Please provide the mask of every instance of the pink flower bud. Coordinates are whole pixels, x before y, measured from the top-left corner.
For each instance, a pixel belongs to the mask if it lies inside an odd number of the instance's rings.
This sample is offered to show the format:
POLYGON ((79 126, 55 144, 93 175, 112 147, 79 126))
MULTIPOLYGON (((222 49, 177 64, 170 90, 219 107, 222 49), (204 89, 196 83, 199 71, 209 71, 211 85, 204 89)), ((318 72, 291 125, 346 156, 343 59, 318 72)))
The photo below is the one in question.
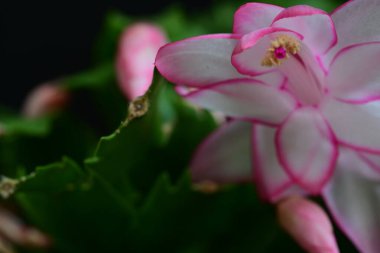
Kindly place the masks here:
MULTIPOLYGON (((37 229, 25 226, 18 217, 15 216, 7 210, 0 208, 0 240, 2 235, 12 242, 21 245, 33 247, 43 247, 41 248, 47 247, 51 244, 49 238, 44 234, 37 229)), ((0 248, 0 252, 2 252, 1 247, 0 248)))
POLYGON ((23 113, 25 117, 32 118, 36 118, 44 115, 50 113, 54 112, 60 109, 65 106, 69 98, 69 94, 57 85, 46 83, 48 84, 43 84, 38 86, 33 90, 30 93, 26 99, 23 106, 23 113))
POLYGON ((120 86, 127 98, 131 100, 144 94, 148 89, 152 81, 154 69, 154 63, 156 55, 160 47, 166 44, 167 40, 163 31, 158 27, 152 24, 146 23, 136 23, 125 30, 122 35, 119 44, 119 48, 117 56, 117 63, 116 68, 120 86))
POLYGON ((277 206, 277 213, 280 224, 299 244, 305 250, 310 253, 340 253, 333 233, 333 228, 327 215, 321 207, 311 201, 301 197, 290 197, 280 202, 277 206))

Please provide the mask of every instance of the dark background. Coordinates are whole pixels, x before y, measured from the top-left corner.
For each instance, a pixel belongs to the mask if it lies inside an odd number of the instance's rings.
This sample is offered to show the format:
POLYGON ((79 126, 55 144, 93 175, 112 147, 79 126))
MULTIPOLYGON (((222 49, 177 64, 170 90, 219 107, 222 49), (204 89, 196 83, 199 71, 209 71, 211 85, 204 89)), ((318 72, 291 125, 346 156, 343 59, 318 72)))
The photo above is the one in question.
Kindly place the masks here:
POLYGON ((152 1, 146 0, 132 1, 128 0, 110 1, 4 1, 0 6, 0 58, 3 63, 1 74, 1 85, 3 89, 0 93, 0 104, 18 109, 29 90, 37 84, 68 74, 77 72, 88 68, 91 63, 92 46, 99 32, 106 13, 110 10, 116 9, 128 15, 139 17, 150 15, 159 12, 171 4, 181 4, 190 12, 197 11, 207 8, 211 0, 188 0, 180 1, 168 0, 152 1))

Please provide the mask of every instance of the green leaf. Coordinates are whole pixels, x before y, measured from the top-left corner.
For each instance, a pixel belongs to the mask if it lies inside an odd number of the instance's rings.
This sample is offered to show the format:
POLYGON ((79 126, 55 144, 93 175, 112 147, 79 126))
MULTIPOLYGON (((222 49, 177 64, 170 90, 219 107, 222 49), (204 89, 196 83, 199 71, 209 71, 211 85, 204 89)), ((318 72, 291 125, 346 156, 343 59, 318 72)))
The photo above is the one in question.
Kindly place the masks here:
POLYGON ((139 201, 134 189, 144 192, 150 189, 157 176, 164 171, 170 172, 174 177, 180 175, 187 165, 193 151, 202 139, 216 127, 211 115, 203 111, 198 111, 184 104, 164 79, 158 76, 148 94, 150 106, 147 114, 140 119, 132 120, 127 127, 122 127, 109 136, 101 138, 94 156, 86 161, 87 166, 97 172, 123 194, 139 201), (179 143, 182 148, 181 153, 177 152, 179 143), (176 154, 176 159, 173 159, 173 154, 176 154))
POLYGON ((0 108, 0 137, 5 135, 10 136, 45 136, 49 132, 52 119, 51 114, 50 116, 42 117, 35 119, 28 119, 23 116, 8 110, 4 108, 0 108))
POLYGON ((168 174, 164 173, 160 175, 151 191, 138 213, 138 219, 136 227, 132 231, 134 247, 139 248, 139 252, 150 252, 155 248, 168 252, 256 252, 260 253, 291 252, 302 252, 294 242, 280 230, 276 222, 273 207, 263 204, 258 198, 252 185, 231 187, 214 194, 204 194, 193 191, 187 174, 173 185, 168 174))
POLYGON ((15 196, 33 223, 37 224, 45 232, 52 236, 54 245, 53 252, 122 252, 124 247, 128 240, 128 228, 133 222, 133 210, 127 201, 111 190, 107 182, 90 173, 86 173, 73 160, 65 159, 61 162, 39 168, 34 175, 19 186, 15 196))

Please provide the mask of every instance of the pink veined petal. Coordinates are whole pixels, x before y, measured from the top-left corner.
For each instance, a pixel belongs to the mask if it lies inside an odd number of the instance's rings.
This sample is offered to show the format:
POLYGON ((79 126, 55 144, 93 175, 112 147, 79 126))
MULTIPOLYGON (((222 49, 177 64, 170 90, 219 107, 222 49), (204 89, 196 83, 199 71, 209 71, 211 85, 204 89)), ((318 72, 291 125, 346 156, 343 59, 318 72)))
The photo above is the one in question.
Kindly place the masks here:
POLYGON ((312 51, 316 55, 325 53, 329 49, 337 43, 337 36, 333 22, 330 16, 325 12, 319 9, 304 5, 299 5, 288 8, 282 11, 274 20, 272 27, 280 27, 295 31, 303 35, 304 39, 303 41, 312 51))
POLYGON ((243 78, 244 76, 238 73, 235 68, 231 65, 231 55, 237 43, 239 36, 227 34, 218 34, 216 35, 208 35, 196 37, 168 44, 160 49, 157 55, 155 64, 157 68, 163 76, 173 83, 190 86, 197 87, 225 80, 237 78, 243 78))
POLYGON ((185 97, 188 101, 207 109, 223 113, 224 115, 245 120, 250 120, 262 122, 268 124, 280 124, 287 116, 297 105, 297 104, 293 97, 287 92, 271 86, 263 84, 254 80, 246 79, 240 80, 232 80, 215 84, 204 89, 201 89, 189 94, 185 97))
POLYGON ((337 144, 331 130, 317 109, 310 107, 302 107, 291 114, 287 120, 278 130, 276 134, 276 147, 280 163, 292 178, 306 190, 313 194, 318 194, 330 177, 333 171, 338 154, 337 144))
POLYGON ((360 250, 362 253, 376 253, 380 252, 380 242, 379 238, 380 232, 380 178, 378 174, 373 172, 356 154, 348 149, 341 149, 336 169, 332 178, 323 191, 323 196, 330 210, 339 226, 360 250))
POLYGON ((215 132, 210 135, 198 148, 194 156, 190 166, 192 177, 195 182, 209 181, 217 183, 228 183, 247 182, 252 181, 253 177, 252 173, 251 156, 251 145, 250 140, 252 125, 251 123, 236 121, 231 121, 222 126, 215 132))
POLYGON ((273 128, 257 124, 255 124, 252 133, 253 167, 255 181, 259 192, 262 198, 271 202, 276 202, 284 197, 296 194, 301 195, 302 193, 296 185, 294 185, 292 180, 284 169, 280 164, 277 158, 275 143, 274 145, 276 128, 273 128), (299 191, 294 191, 297 187, 299 191), (289 189, 294 188, 293 191, 289 189))
POLYGON ((268 4, 260 3, 248 3, 243 5, 235 12, 234 19, 233 32, 237 34, 244 34, 263 28, 270 26, 275 16, 283 10, 283 8, 278 6, 268 4))
POLYGON ((339 40, 336 46, 329 51, 326 59, 327 65, 339 50, 350 45, 366 42, 376 41, 380 41, 380 16, 378 11, 380 8, 380 1, 376 0, 357 0, 353 1, 349 1, 340 7, 331 15, 335 25, 339 40))
POLYGON ((299 102, 305 105, 313 105, 318 104, 322 96, 324 89, 321 85, 323 82, 320 80, 324 80, 324 74, 323 69, 318 62, 316 58, 312 53, 308 47, 302 42, 300 42, 301 46, 301 51, 297 54, 297 58, 292 56, 287 59, 281 64, 277 68, 283 75, 287 77, 288 85, 288 89, 295 95, 299 102))
POLYGON ((233 52, 232 59, 232 63, 239 72, 243 74, 248 75, 254 76, 273 71, 275 71, 275 68, 270 68, 266 67, 261 64, 266 54, 272 40, 276 39, 280 35, 287 35, 302 40, 302 36, 301 35, 287 29, 272 27, 274 28, 266 28, 244 35, 239 42, 233 52))
POLYGON ((339 142, 344 145, 349 146, 357 150, 380 154, 380 137, 379 133, 380 125, 380 103, 374 102, 363 104, 353 104, 339 101, 335 99, 329 99, 323 102, 320 109, 330 124, 339 142))
POLYGON ((380 99, 380 73, 377 67, 380 62, 380 42, 373 42, 371 43, 358 44, 344 48, 337 54, 331 64, 327 81, 332 94, 334 96, 345 101, 356 102, 368 102, 372 100, 380 99))

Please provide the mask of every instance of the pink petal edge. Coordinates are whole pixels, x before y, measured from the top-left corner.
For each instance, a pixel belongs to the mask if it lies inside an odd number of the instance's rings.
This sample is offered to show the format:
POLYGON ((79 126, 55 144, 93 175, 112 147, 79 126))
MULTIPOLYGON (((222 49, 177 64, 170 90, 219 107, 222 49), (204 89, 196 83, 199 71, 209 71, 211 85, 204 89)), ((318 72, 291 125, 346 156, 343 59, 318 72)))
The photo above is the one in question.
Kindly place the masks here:
POLYGON ((297 5, 285 9, 275 17, 272 23, 272 24, 277 21, 284 18, 287 18, 299 16, 304 16, 320 14, 324 14, 328 15, 326 12, 320 9, 312 7, 313 6, 303 5, 297 5))
MULTIPOLYGON (((252 165, 253 173, 257 188, 260 195, 263 199, 273 203, 280 199, 283 192, 287 190, 291 186, 293 185, 293 181, 289 178, 285 179, 282 183, 273 187, 273 188, 267 184, 264 179, 265 168, 263 168, 262 163, 261 155, 259 152, 258 133, 258 125, 254 123, 252 131, 252 159, 253 163, 252 165)), ((273 140, 268 140, 268 144, 274 143, 273 140)), ((269 169, 274 169, 273 167, 269 169)))
POLYGON ((275 5, 263 3, 247 3, 239 7, 239 9, 235 12, 234 16, 233 33, 238 34, 245 34, 265 27, 269 27, 274 17, 278 15, 284 8, 275 5))
POLYGON ((260 39, 269 34, 271 34, 277 32, 287 32, 292 33, 301 40, 304 39, 302 35, 294 31, 288 29, 277 27, 267 27, 269 28, 264 28, 250 33, 243 36, 234 50, 233 54, 239 54, 243 52, 245 50, 255 45, 260 39))

